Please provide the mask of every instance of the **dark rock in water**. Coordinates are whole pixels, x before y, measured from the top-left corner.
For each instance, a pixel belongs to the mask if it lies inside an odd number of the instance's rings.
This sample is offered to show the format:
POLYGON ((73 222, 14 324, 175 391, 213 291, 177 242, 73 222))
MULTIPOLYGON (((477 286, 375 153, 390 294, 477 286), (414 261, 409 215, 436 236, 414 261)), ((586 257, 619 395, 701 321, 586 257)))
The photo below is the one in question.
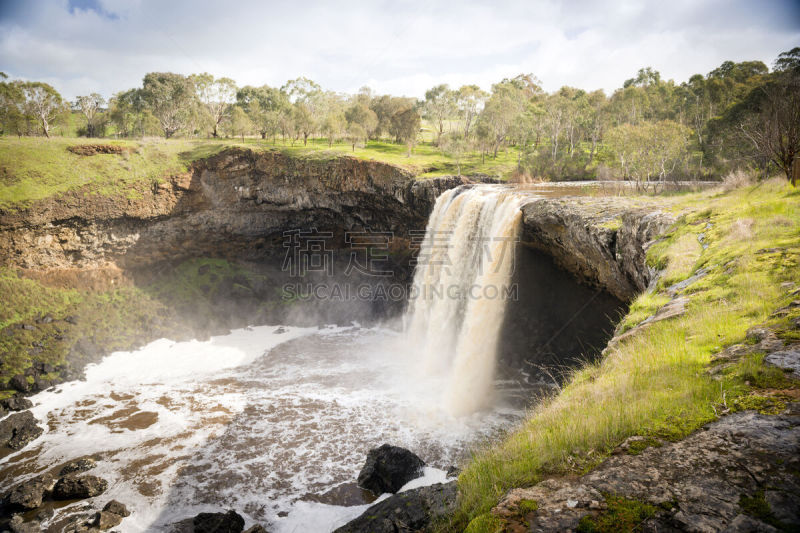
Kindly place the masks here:
POLYGON ((0 446, 7 446, 12 449, 17 450, 21 449, 29 443, 40 436, 44 431, 36 425, 38 421, 30 411, 23 411, 11 415, 0 422, 0 446))
POLYGON ((283 327, 282 326, 277 328, 273 331, 273 334, 282 334, 286 332, 287 330, 283 327))
POLYGON ((32 408, 34 404, 28 399, 16 395, 5 399, 0 400, 0 408, 9 411, 20 411, 32 408))
POLYGON ((25 511, 35 509, 41 506, 45 493, 52 488, 53 480, 52 476, 47 475, 36 477, 19 484, 6 494, 3 500, 4 505, 10 510, 15 511, 25 511))
POLYGON ((125 505, 115 500, 111 500, 104 506, 103 510, 97 513, 94 520, 93 525, 101 530, 106 530, 116 526, 122 522, 123 518, 129 516, 130 514, 125 505))
POLYGON ((122 522, 123 518, 122 516, 112 513, 104 511, 99 511, 96 515, 93 525, 97 528, 101 530, 107 530, 112 528, 118 525, 122 522))
POLYGON ((95 460, 87 457, 74 460, 66 464, 59 472, 59 477, 63 477, 71 474, 88 471, 96 466, 95 460))
POLYGON ((423 530, 436 520, 452 514, 456 509, 457 490, 456 481, 443 484, 437 484, 410 490, 397 494, 370 507, 359 517, 337 529, 334 533, 409 533, 423 530))
POLYGON ((232 510, 225 513, 201 513, 194 517, 193 522, 195 533, 241 533, 244 528, 245 521, 239 514, 232 510))
POLYGON ((53 494, 53 498, 59 500, 91 498, 101 494, 107 489, 108 485, 107 481, 96 476, 90 475, 86 475, 78 477, 69 476, 59 479, 54 488, 53 494))
POLYGON ((49 380, 43 379, 39 377, 36 377, 32 386, 32 391, 43 391, 49 388, 53 384, 49 380))
POLYGON ((120 516, 125 517, 129 516, 130 514, 125 505, 115 500, 111 500, 104 506, 103 511, 112 513, 120 516))
POLYGON ((418 456, 406 449, 385 444, 369 451, 365 465, 360 472, 358 478, 358 485, 378 495, 385 493, 395 493, 404 485, 410 481, 422 476, 422 468, 425 464, 418 456))
POLYGON ((29 384, 26 378, 23 374, 17 374, 10 379, 8 383, 8 387, 15 390, 22 392, 28 392, 29 388, 29 384))

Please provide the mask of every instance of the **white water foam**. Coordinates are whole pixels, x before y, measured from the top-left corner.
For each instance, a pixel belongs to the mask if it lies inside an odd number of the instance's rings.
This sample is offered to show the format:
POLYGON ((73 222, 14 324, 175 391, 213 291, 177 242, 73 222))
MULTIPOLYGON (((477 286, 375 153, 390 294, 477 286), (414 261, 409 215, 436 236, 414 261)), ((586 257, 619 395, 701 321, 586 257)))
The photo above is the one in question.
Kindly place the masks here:
MULTIPOLYGON (((23 450, 0 460, 0 490, 86 454, 99 459, 92 473, 109 480, 109 489, 92 503, 97 508, 114 498, 126 504, 132 513, 118 529, 124 532, 158 531, 198 513, 232 508, 247 518, 247 524, 260 523, 277 532, 329 531, 364 512, 365 505, 333 505, 322 497, 332 489, 352 485, 369 449, 387 442, 412 449, 430 464, 444 468, 460 459, 471 442, 485 437, 519 418, 520 410, 500 405, 492 412, 456 418, 441 407, 440 392, 444 384, 437 375, 421 380, 413 370, 414 355, 407 353, 403 336, 389 330, 352 327, 280 328, 266 326, 240 330, 206 341, 176 342, 162 339, 134 352, 118 352, 87 368, 85 381, 70 382, 32 397, 34 415, 45 423, 45 433, 23 450), (25 473, 9 478, 15 468, 25 473)), ((424 476, 406 488, 443 480, 443 470, 427 469, 424 476)), ((87 502, 79 502, 58 510, 51 525, 70 512, 76 512, 87 502)))

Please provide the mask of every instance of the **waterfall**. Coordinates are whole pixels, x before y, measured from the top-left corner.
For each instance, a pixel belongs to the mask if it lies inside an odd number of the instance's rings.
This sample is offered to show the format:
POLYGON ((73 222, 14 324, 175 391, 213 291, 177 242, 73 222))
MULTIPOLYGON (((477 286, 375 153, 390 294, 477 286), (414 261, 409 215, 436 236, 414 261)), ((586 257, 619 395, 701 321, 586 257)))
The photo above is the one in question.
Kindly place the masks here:
POLYGON ((419 254, 413 284, 411 301, 405 319, 406 337, 421 358, 420 363, 426 372, 445 375, 447 380, 443 401, 448 411, 455 415, 469 414, 489 405, 491 399, 498 339, 504 316, 506 298, 503 292, 509 290, 521 218, 519 194, 501 186, 477 186, 452 189, 439 196, 429 220, 419 254))

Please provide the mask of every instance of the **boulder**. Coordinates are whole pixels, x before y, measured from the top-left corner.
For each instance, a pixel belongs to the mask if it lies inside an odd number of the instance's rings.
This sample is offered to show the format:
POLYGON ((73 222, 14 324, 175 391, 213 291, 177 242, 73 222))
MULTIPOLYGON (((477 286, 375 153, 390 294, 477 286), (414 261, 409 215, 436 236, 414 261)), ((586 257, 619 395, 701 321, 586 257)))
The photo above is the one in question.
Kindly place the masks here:
POLYGON ((430 525, 436 521, 452 514, 456 509, 457 490, 456 481, 443 484, 436 484, 406 491, 392 496, 368 508, 362 515, 334 531, 334 533, 408 533, 425 530, 430 525))
POLYGON ((41 435, 44 431, 37 424, 38 420, 33 415, 30 411, 23 411, 18 413, 12 414, 0 422, 0 447, 6 446, 14 450, 19 450, 41 435))
POLYGON ((105 511, 99 511, 96 515, 93 525, 101 530, 107 530, 112 528, 118 525, 123 521, 123 517, 119 515, 105 511))
POLYGON ((126 517, 130 515, 130 511, 128 511, 125 505, 115 500, 111 500, 104 506, 103 511, 112 513, 122 517, 126 517))
POLYGON ((388 444, 384 444, 378 448, 370 450, 365 464, 358 476, 358 485, 377 495, 384 493, 395 493, 404 485, 410 481, 422 476, 422 469, 425 464, 418 456, 406 449, 388 444))
POLYGON ((51 387, 52 384, 50 380, 47 380, 37 376, 34 380, 31 389, 33 391, 43 391, 51 387))
POLYGON ((20 392, 28 392, 29 388, 29 384, 25 375, 21 374, 17 374, 10 379, 8 383, 8 387, 12 389, 16 390, 20 392))
POLYGON ((29 409, 33 407, 33 403, 29 399, 16 395, 0 400, 0 409, 11 411, 20 411, 29 409))
POLYGON ((3 500, 5 505, 9 510, 16 511, 26 511, 35 509, 41 506, 45 493, 52 488, 53 479, 52 476, 47 475, 35 477, 19 484, 6 494, 3 500))
POLYGON ((71 461, 62 468, 59 473, 59 477, 63 477, 68 475, 87 471, 95 467, 96 463, 94 459, 88 457, 86 458, 82 458, 71 461))
POLYGON ((86 475, 78 477, 70 475, 66 477, 59 479, 54 488, 53 494, 53 498, 58 500, 81 499, 89 498, 97 496, 101 494, 107 489, 108 485, 107 481, 96 476, 90 475, 86 475))
POLYGON ((244 528, 245 521, 239 514, 232 510, 230 510, 225 513, 201 513, 193 518, 194 533, 241 533, 244 528))

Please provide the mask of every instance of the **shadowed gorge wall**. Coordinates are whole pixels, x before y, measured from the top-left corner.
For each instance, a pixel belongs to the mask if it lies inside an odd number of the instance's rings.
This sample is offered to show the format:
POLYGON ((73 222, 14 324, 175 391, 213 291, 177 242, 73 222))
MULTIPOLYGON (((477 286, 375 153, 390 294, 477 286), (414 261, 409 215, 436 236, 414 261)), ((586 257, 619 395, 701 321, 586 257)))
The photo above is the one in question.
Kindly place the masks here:
POLYGON ((573 275, 557 267, 552 258, 540 251, 518 245, 512 283, 518 286, 518 299, 508 301, 499 348, 499 374, 518 380, 520 370, 534 378, 549 381, 582 361, 594 359, 612 336, 616 322, 626 310, 626 304, 604 290, 590 287, 577 281, 573 275))

